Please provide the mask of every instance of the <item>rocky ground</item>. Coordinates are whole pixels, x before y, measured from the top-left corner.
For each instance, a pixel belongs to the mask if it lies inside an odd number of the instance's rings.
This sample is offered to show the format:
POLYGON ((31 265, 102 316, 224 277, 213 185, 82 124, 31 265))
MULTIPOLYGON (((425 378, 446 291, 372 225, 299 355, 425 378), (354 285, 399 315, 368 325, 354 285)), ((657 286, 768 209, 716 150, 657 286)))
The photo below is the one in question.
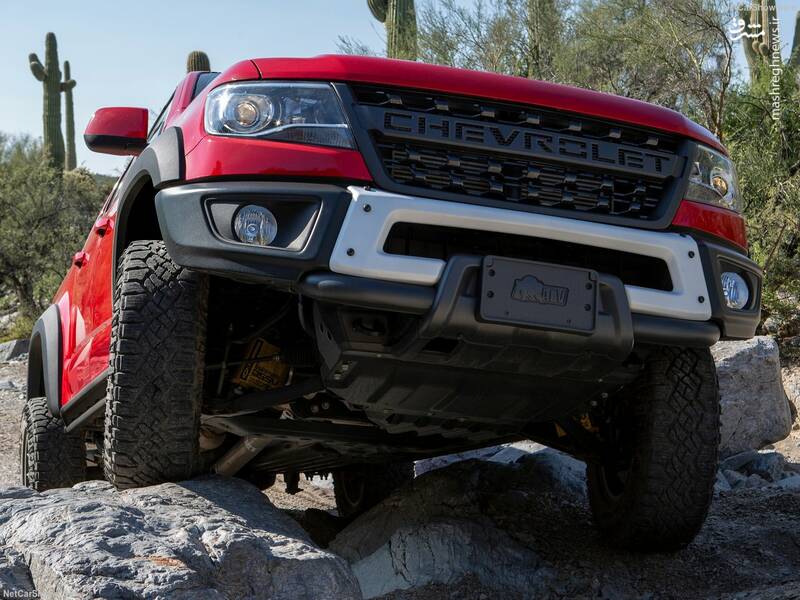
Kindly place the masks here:
POLYGON ((19 420, 26 395, 25 390, 26 364, 23 359, 11 362, 0 363, 0 487, 19 484, 19 420))
MULTIPOLYGON (((763 451, 736 454, 722 463, 715 498, 705 527, 690 548, 673 555, 638 556, 608 549, 595 534, 583 489, 582 465, 566 456, 531 445, 483 452, 480 460, 451 464, 443 459, 420 465, 418 480, 371 512, 349 525, 336 517, 330 482, 301 482, 301 494, 285 495, 281 482, 265 493, 271 502, 260 502, 249 485, 202 480, 155 490, 114 495, 102 482, 44 495, 12 490, 0 492, 0 595, 37 588, 44 597, 260 598, 278 576, 269 597, 347 598, 362 596, 387 600, 557 598, 643 599, 670 598, 800 598, 800 428, 796 424, 788 438, 763 451), (236 578, 249 578, 257 583, 240 588, 225 583, 236 578)), ((24 362, 0 363, 0 487, 18 484, 18 421, 24 395, 24 362)), ((795 403, 800 397, 800 366, 783 365, 784 388, 795 403)))

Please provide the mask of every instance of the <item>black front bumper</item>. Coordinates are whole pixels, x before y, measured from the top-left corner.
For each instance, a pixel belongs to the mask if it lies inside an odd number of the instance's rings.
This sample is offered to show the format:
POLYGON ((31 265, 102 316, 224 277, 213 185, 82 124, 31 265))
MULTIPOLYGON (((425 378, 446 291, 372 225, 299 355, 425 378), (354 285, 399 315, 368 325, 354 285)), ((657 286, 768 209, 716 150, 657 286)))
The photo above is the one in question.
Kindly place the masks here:
POLYGON ((337 274, 329 271, 330 256, 352 196, 344 187, 326 184, 255 181, 200 183, 164 188, 156 196, 156 208, 163 239, 173 259, 182 266, 237 280, 264 284, 294 292, 322 303, 417 316, 425 321, 431 336, 466 335, 479 338, 537 339, 536 345, 563 349, 571 347, 619 357, 634 344, 655 344, 708 347, 720 339, 742 339, 752 337, 760 319, 761 269, 739 251, 707 239, 696 237, 704 270, 712 313, 711 321, 702 322, 630 313, 622 283, 614 276, 600 275, 604 298, 597 329, 590 337, 507 325, 481 323, 477 318, 477 299, 464 291, 471 287, 467 282, 480 265, 481 257, 453 257, 437 287, 391 282, 337 274), (266 206, 280 217, 282 234, 275 248, 253 247, 236 241, 230 227, 235 208, 246 203, 266 206), (724 270, 737 270, 748 282, 753 293, 746 309, 738 311, 726 307, 719 277, 724 270))
POLYGON ((162 235, 171 257, 182 266, 243 281, 265 284, 284 289, 289 288, 305 274, 320 269, 327 269, 331 252, 346 212, 350 196, 344 187, 326 184, 253 181, 245 182, 226 182, 188 184, 162 189, 155 195, 156 210, 162 235), (282 232, 274 243, 283 247, 267 248, 252 246, 236 241, 232 229, 232 219, 237 207, 252 204, 268 207, 280 220, 282 232))
POLYGON ((557 352, 588 351, 605 354, 623 360, 631 351, 633 343, 708 347, 720 340, 720 327, 712 321, 700 322, 630 313, 623 283, 616 277, 600 275, 600 296, 601 302, 596 330, 588 336, 556 332, 503 324, 485 323, 475 318, 478 312, 477 275, 483 258, 474 256, 458 256, 450 260, 437 287, 390 282, 326 272, 308 274, 296 287, 301 295, 325 303, 423 316, 422 337, 427 339, 457 337, 486 341, 499 340, 531 341, 535 346, 557 352))

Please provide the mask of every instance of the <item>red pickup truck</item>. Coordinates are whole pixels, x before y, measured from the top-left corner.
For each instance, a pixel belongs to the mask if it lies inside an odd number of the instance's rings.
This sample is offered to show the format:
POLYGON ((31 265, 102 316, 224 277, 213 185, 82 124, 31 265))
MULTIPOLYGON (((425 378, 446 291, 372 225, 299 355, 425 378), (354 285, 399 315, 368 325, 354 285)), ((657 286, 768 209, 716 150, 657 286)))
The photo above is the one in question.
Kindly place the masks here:
POLYGON ((529 438, 585 460, 592 512, 599 530, 615 545, 642 550, 670 550, 689 543, 703 523, 713 491, 719 433, 718 389, 709 347, 719 340, 749 338, 759 322, 762 273, 748 256, 735 169, 718 139, 680 114, 647 103, 544 82, 366 56, 243 60, 221 73, 188 73, 151 126, 145 108, 106 108, 96 111, 84 134, 88 147, 99 152, 132 156, 48 310, 36 324, 32 337, 23 431, 22 482, 42 491, 104 474, 118 488, 149 485, 209 472, 244 477, 265 488, 283 473, 289 491, 296 491, 299 475, 333 474, 339 512, 350 517, 372 506, 413 476, 414 459, 529 438))

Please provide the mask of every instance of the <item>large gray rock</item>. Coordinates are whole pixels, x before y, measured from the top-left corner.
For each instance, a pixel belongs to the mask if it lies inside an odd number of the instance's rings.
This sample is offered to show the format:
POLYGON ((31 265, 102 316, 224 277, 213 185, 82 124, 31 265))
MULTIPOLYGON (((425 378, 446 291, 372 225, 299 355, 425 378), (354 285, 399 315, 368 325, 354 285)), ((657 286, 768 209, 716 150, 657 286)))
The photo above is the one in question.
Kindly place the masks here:
POLYGON ((543 482, 549 487, 555 487, 568 492, 578 498, 585 497, 585 464, 560 452, 537 443, 528 441, 522 441, 420 460, 415 462, 415 473, 417 477, 427 472, 443 468, 449 465, 473 459, 487 462, 505 464, 524 463, 527 471, 535 481, 543 482))
POLYGON ((792 420, 789 403, 782 385, 778 346, 774 339, 768 336, 760 336, 746 341, 721 342, 712 347, 713 354, 719 379, 721 403, 721 457, 725 457, 751 449, 759 449, 788 437, 791 430, 792 420))
POLYGON ((360 598, 359 586, 344 560, 314 546, 304 531, 290 518, 272 506, 258 489, 237 479, 205 478, 186 482, 118 492, 105 482, 89 482, 67 489, 40 494, 24 488, 0 489, 0 597, 30 597, 33 589, 43 598, 139 598, 202 599, 308 598, 351 599, 360 598))
POLYGON ((508 464, 515 462, 521 457, 534 452, 539 452, 547 447, 540 444, 528 441, 523 441, 499 445, 457 453, 449 454, 415 461, 415 475, 418 477, 424 473, 466 460, 475 459, 508 464))
POLYGON ((782 369, 782 375, 783 385, 790 403, 790 407, 794 421, 793 427, 796 429, 800 426, 798 422, 798 415, 800 412, 800 368, 796 365, 791 365, 782 369))
POLYGON ((374 598, 397 590, 414 589, 433 584, 451 585, 468 575, 477 578, 481 584, 500 593, 536 597, 546 596, 550 590, 552 572, 535 551, 521 544, 495 522, 514 514, 530 492, 556 496, 566 503, 584 502, 583 464, 551 449, 522 455, 512 464, 487 460, 465 460, 426 473, 345 528, 331 543, 330 549, 348 560, 360 584, 364 598, 374 598))
POLYGON ((0 343, 0 362, 5 362, 19 357, 28 352, 29 346, 29 340, 25 339, 20 340, 14 340, 2 343, 0 343))

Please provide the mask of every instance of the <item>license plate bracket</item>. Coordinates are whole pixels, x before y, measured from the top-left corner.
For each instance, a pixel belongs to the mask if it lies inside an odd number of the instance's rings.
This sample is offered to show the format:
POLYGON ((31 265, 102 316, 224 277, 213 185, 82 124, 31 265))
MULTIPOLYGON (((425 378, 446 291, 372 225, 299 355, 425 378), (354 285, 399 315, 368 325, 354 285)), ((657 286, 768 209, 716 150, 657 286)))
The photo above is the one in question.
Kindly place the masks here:
POLYGON ((594 331, 596 322, 598 277, 596 272, 592 270, 487 255, 483 260, 482 271, 481 300, 479 304, 480 320, 535 328, 589 334, 594 331))

